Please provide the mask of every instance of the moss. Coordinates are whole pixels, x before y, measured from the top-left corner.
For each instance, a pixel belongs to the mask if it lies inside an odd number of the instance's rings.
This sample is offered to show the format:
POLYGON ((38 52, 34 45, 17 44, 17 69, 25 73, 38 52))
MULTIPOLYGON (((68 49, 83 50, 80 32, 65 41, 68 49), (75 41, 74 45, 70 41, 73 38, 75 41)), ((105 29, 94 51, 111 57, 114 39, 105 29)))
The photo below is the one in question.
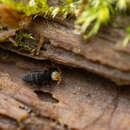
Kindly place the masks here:
POLYGON ((32 51, 33 47, 31 47, 29 43, 35 42, 35 39, 32 35, 32 34, 25 32, 20 32, 16 35, 15 40, 18 44, 18 47, 19 51, 23 51, 30 52, 32 51))
POLYGON ((64 2, 62 2, 62 4, 58 6, 50 6, 47 4, 47 0, 21 0, 17 1, 13 0, 0 0, 2 4, 3 3, 6 4, 10 6, 14 9, 20 12, 24 12, 27 16, 41 14, 45 16, 50 16, 50 14, 53 18, 54 17, 58 14, 62 14, 64 18, 65 17, 66 18, 68 14, 74 14, 76 7, 78 2, 74 2, 73 0, 67 0, 64 2))
POLYGON ((0 57, 2 60, 7 60, 9 57, 10 56, 6 53, 5 53, 1 56, 0 57))
POLYGON ((32 35, 32 34, 25 32, 21 32, 23 31, 19 32, 18 32, 15 37, 12 37, 10 41, 10 39, 8 39, 13 45, 15 47, 20 51, 30 52, 29 53, 33 51, 31 50, 35 48, 33 46, 31 47, 32 46, 28 43, 32 43, 37 41, 35 39, 32 35))
POLYGON ((79 25, 79 27, 77 27, 77 31, 81 33, 85 33, 87 28, 89 27, 92 22, 93 24, 93 28, 89 33, 87 36, 87 38, 92 36, 93 35, 97 33, 101 25, 104 24, 106 25, 109 21, 110 20, 112 11, 113 11, 112 7, 111 3, 112 5, 112 0, 99 0, 95 1, 89 0, 89 2, 86 6, 82 13, 79 17, 76 22, 77 25, 79 25))
POLYGON ((123 43, 123 45, 125 48, 130 40, 130 27, 129 25, 126 29, 127 35, 124 40, 123 43))

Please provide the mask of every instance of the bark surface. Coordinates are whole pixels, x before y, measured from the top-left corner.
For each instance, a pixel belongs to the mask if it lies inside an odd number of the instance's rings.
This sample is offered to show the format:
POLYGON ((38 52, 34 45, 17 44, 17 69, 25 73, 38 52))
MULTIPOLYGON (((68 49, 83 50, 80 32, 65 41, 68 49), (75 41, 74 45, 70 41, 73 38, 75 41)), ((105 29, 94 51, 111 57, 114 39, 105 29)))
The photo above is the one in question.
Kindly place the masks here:
MULTIPOLYGON (((72 66, 85 69, 85 70, 93 72, 101 75, 105 77, 110 79, 120 85, 125 84, 130 84, 130 64, 129 59, 130 57, 129 52, 130 54, 129 48, 130 48, 129 44, 125 47, 122 46, 122 42, 124 37, 125 37, 125 32, 122 31, 122 29, 116 28, 108 28, 102 29, 100 33, 96 36, 93 36, 91 39, 85 40, 79 35, 75 35, 73 32, 73 20, 67 21, 61 21, 61 19, 56 18, 53 22, 49 20, 46 20, 40 17, 38 17, 30 23, 26 25, 25 30, 30 33, 34 36, 36 40, 35 42, 29 41, 25 41, 27 45, 32 46, 33 46, 35 50, 39 43, 40 39, 45 39, 44 43, 40 52, 40 55, 36 56, 32 56, 31 54, 24 52, 20 52, 19 48, 14 47, 9 44, 3 43, 0 44, 0 47, 4 48, 22 55, 25 55, 32 58, 37 59, 43 60, 46 59, 52 60, 61 64, 72 66)), ((8 34, 7 31, 1 32, 1 39, 7 39, 7 37, 13 37, 18 33, 13 30, 12 29, 13 33, 12 34, 10 29, 8 34), (7 34, 5 37, 5 33, 7 34)))
POLYGON ((21 77, 25 74, 30 71, 35 70, 43 71, 44 69, 48 69, 52 67, 52 63, 45 61, 38 61, 19 56, 11 53, 5 52, 1 50, 0 53, 0 95, 1 99, 0 110, 0 129, 27 129, 40 130, 44 129, 49 130, 55 129, 62 130, 68 129, 89 130, 95 130, 99 129, 106 130, 129 130, 130 122, 130 111, 129 113, 130 106, 129 102, 130 98, 130 88, 125 86, 120 88, 108 80, 93 74, 86 72, 82 70, 74 69, 69 69, 59 66, 62 72, 62 80, 61 84, 57 86, 56 82, 51 82, 50 85, 44 86, 38 86, 26 83, 21 80, 21 77), (10 109, 7 107, 10 106, 10 109))

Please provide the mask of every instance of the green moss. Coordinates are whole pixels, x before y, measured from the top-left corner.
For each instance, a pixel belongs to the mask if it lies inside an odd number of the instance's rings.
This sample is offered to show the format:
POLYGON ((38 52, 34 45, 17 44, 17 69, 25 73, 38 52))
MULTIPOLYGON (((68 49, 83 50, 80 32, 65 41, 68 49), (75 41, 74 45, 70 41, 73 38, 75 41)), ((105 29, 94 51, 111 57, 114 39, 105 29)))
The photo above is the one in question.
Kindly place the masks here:
POLYGON ((16 1, 14 0, 0 0, 2 4, 3 3, 6 4, 10 6, 14 9, 20 12, 24 12, 27 16, 41 14, 45 16, 50 16, 50 14, 53 18, 54 17, 58 14, 61 14, 66 18, 68 14, 74 14, 76 7, 76 6, 78 2, 74 2, 73 0, 67 0, 64 2, 62 2, 62 4, 58 6, 48 6, 47 1, 48 0, 27 0, 29 1, 23 0, 16 1))
MULTIPOLYGON (((119 15, 121 15, 128 16, 130 13, 129 14, 130 6, 130 1, 128 0, 87 0, 82 0, 82 3, 80 4, 84 4, 84 1, 86 1, 86 5, 85 5, 84 9, 77 19, 76 22, 76 32, 84 34, 85 38, 88 38, 98 33, 99 30, 101 26, 106 25, 111 22, 112 19, 114 22, 114 18, 119 15), (86 32, 86 31, 90 26, 91 24, 91 28, 87 35, 86 32)), ((127 34, 128 34, 125 39, 123 43, 123 44, 125 47, 130 39, 130 31, 128 31, 128 26, 127 28, 127 34)))
POLYGON ((123 45, 125 48, 130 40, 130 27, 129 25, 126 29, 127 35, 124 40, 123 43, 123 45))
POLYGON ((23 32, 19 32, 15 37, 14 39, 17 44, 18 42, 18 45, 16 46, 19 50, 20 51, 32 52, 31 51, 33 48, 30 47, 29 44, 31 42, 35 41, 35 38, 29 33, 23 32))
POLYGON ((48 6, 46 2, 46 0, 42 0, 38 2, 34 0, 25 1, 25 0, 16 1, 14 0, 1 0, 1 2, 10 6, 14 9, 20 12, 24 12, 27 16, 34 14, 36 14, 40 12, 43 13, 43 11, 48 10, 48 6), (41 9, 44 8, 44 10, 41 9))
POLYGON ((77 31, 81 33, 85 33, 87 28, 89 27, 92 22, 93 24, 93 28, 89 33, 87 36, 87 38, 88 38, 97 33, 101 25, 104 24, 106 25, 110 20, 112 12, 113 12, 112 5, 112 1, 110 0, 99 0, 95 1, 89 0, 89 1, 88 5, 87 3, 85 9, 79 17, 76 22, 77 25, 80 25, 78 26, 77 27, 77 31))

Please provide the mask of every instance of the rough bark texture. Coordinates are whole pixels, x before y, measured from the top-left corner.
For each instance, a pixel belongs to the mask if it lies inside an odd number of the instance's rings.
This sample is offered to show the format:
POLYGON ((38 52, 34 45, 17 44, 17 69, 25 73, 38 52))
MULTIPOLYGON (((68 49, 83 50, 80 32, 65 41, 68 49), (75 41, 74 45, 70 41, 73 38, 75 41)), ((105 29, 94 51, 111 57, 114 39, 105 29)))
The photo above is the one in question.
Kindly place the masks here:
POLYGON ((33 70, 37 70, 42 71, 48 67, 52 67, 52 63, 40 61, 33 60, 0 50, 0 95, 2 103, 0 105, 0 128, 5 130, 10 128, 11 129, 17 129, 50 130, 54 129, 63 130, 67 129, 90 130, 129 130, 130 122, 130 111, 129 113, 130 106, 129 102, 130 98, 130 91, 129 87, 124 87, 120 88, 111 82, 105 79, 82 70, 74 69, 69 69, 59 66, 62 72, 62 83, 58 86, 53 82, 46 86, 39 86, 28 84, 22 81, 21 77, 26 73, 33 70), (10 110, 8 107, 5 106, 10 106, 10 110), (5 113, 2 111, 8 111, 5 113))
MULTIPOLYGON (((64 21, 64 22, 57 18, 52 22, 48 21, 50 20, 45 20, 39 17, 38 17, 29 24, 27 25, 25 30, 33 34, 37 40, 36 39, 35 43, 31 41, 27 41, 26 44, 31 45, 37 46, 38 44, 38 39, 43 38, 47 39, 48 43, 45 42, 39 56, 33 56, 29 54, 22 52, 21 52, 16 48, 10 47, 12 46, 5 44, 7 43, 2 43, 1 42, 0 47, 10 50, 17 53, 31 57, 35 59, 39 59, 41 60, 48 59, 53 60, 58 63, 85 69, 85 70, 93 72, 104 76, 110 79, 120 85, 125 84, 130 84, 130 76, 129 47, 129 43, 127 47, 122 47, 121 42, 122 42, 124 37, 125 37, 125 33, 120 29, 114 28, 107 28, 103 30, 96 36, 88 40, 84 40, 81 36, 73 34, 73 20, 68 22, 69 21, 64 21)), ((8 35, 9 35, 10 38, 10 32, 8 35)), ((4 32, 2 33, 6 33, 8 32, 4 32)), ((13 32, 12 35, 14 35, 13 32)), ((3 36, 3 34, 0 35, 3 36)))

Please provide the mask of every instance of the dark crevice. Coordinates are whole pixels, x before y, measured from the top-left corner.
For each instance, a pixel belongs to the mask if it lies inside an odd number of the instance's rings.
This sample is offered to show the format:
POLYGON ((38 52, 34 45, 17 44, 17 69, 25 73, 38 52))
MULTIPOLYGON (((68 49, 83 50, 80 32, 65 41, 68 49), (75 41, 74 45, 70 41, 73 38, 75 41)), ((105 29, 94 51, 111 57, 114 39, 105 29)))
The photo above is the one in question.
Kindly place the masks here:
POLYGON ((51 44, 51 43, 47 38, 44 42, 43 46, 39 49, 42 51, 46 51, 47 49, 46 50, 46 45, 51 44))
POLYGON ((115 103, 113 103, 114 107, 113 110, 111 114, 110 121, 109 119, 108 129, 112 129, 111 126, 114 115, 118 107, 119 101, 119 97, 121 90, 118 86, 117 89, 117 95, 113 102, 115 103))
POLYGON ((39 115, 35 117, 39 120, 39 118, 42 122, 43 120, 43 124, 46 123, 44 124, 49 123, 50 124, 51 123, 56 125, 51 126, 52 128, 52 130, 54 129, 55 130, 70 130, 70 127, 66 124, 62 124, 64 123, 59 122, 59 120, 52 118, 39 115))
POLYGON ((63 124, 57 120, 55 119, 47 118, 53 122, 55 122, 57 126, 60 126, 66 130, 70 130, 70 128, 67 124, 63 124))
POLYGON ((24 105, 19 106, 19 108, 24 110, 28 112, 29 113, 33 112, 32 111, 30 107, 26 105, 22 104, 24 105))
POLYGON ((60 102, 59 101, 53 97, 51 93, 46 92, 39 90, 35 90, 34 92, 36 93, 40 100, 47 102, 56 103, 60 102))
POLYGON ((0 114, 0 124, 7 125, 5 124, 9 125, 16 126, 18 127, 18 122, 14 119, 7 116, 3 115, 0 114))

